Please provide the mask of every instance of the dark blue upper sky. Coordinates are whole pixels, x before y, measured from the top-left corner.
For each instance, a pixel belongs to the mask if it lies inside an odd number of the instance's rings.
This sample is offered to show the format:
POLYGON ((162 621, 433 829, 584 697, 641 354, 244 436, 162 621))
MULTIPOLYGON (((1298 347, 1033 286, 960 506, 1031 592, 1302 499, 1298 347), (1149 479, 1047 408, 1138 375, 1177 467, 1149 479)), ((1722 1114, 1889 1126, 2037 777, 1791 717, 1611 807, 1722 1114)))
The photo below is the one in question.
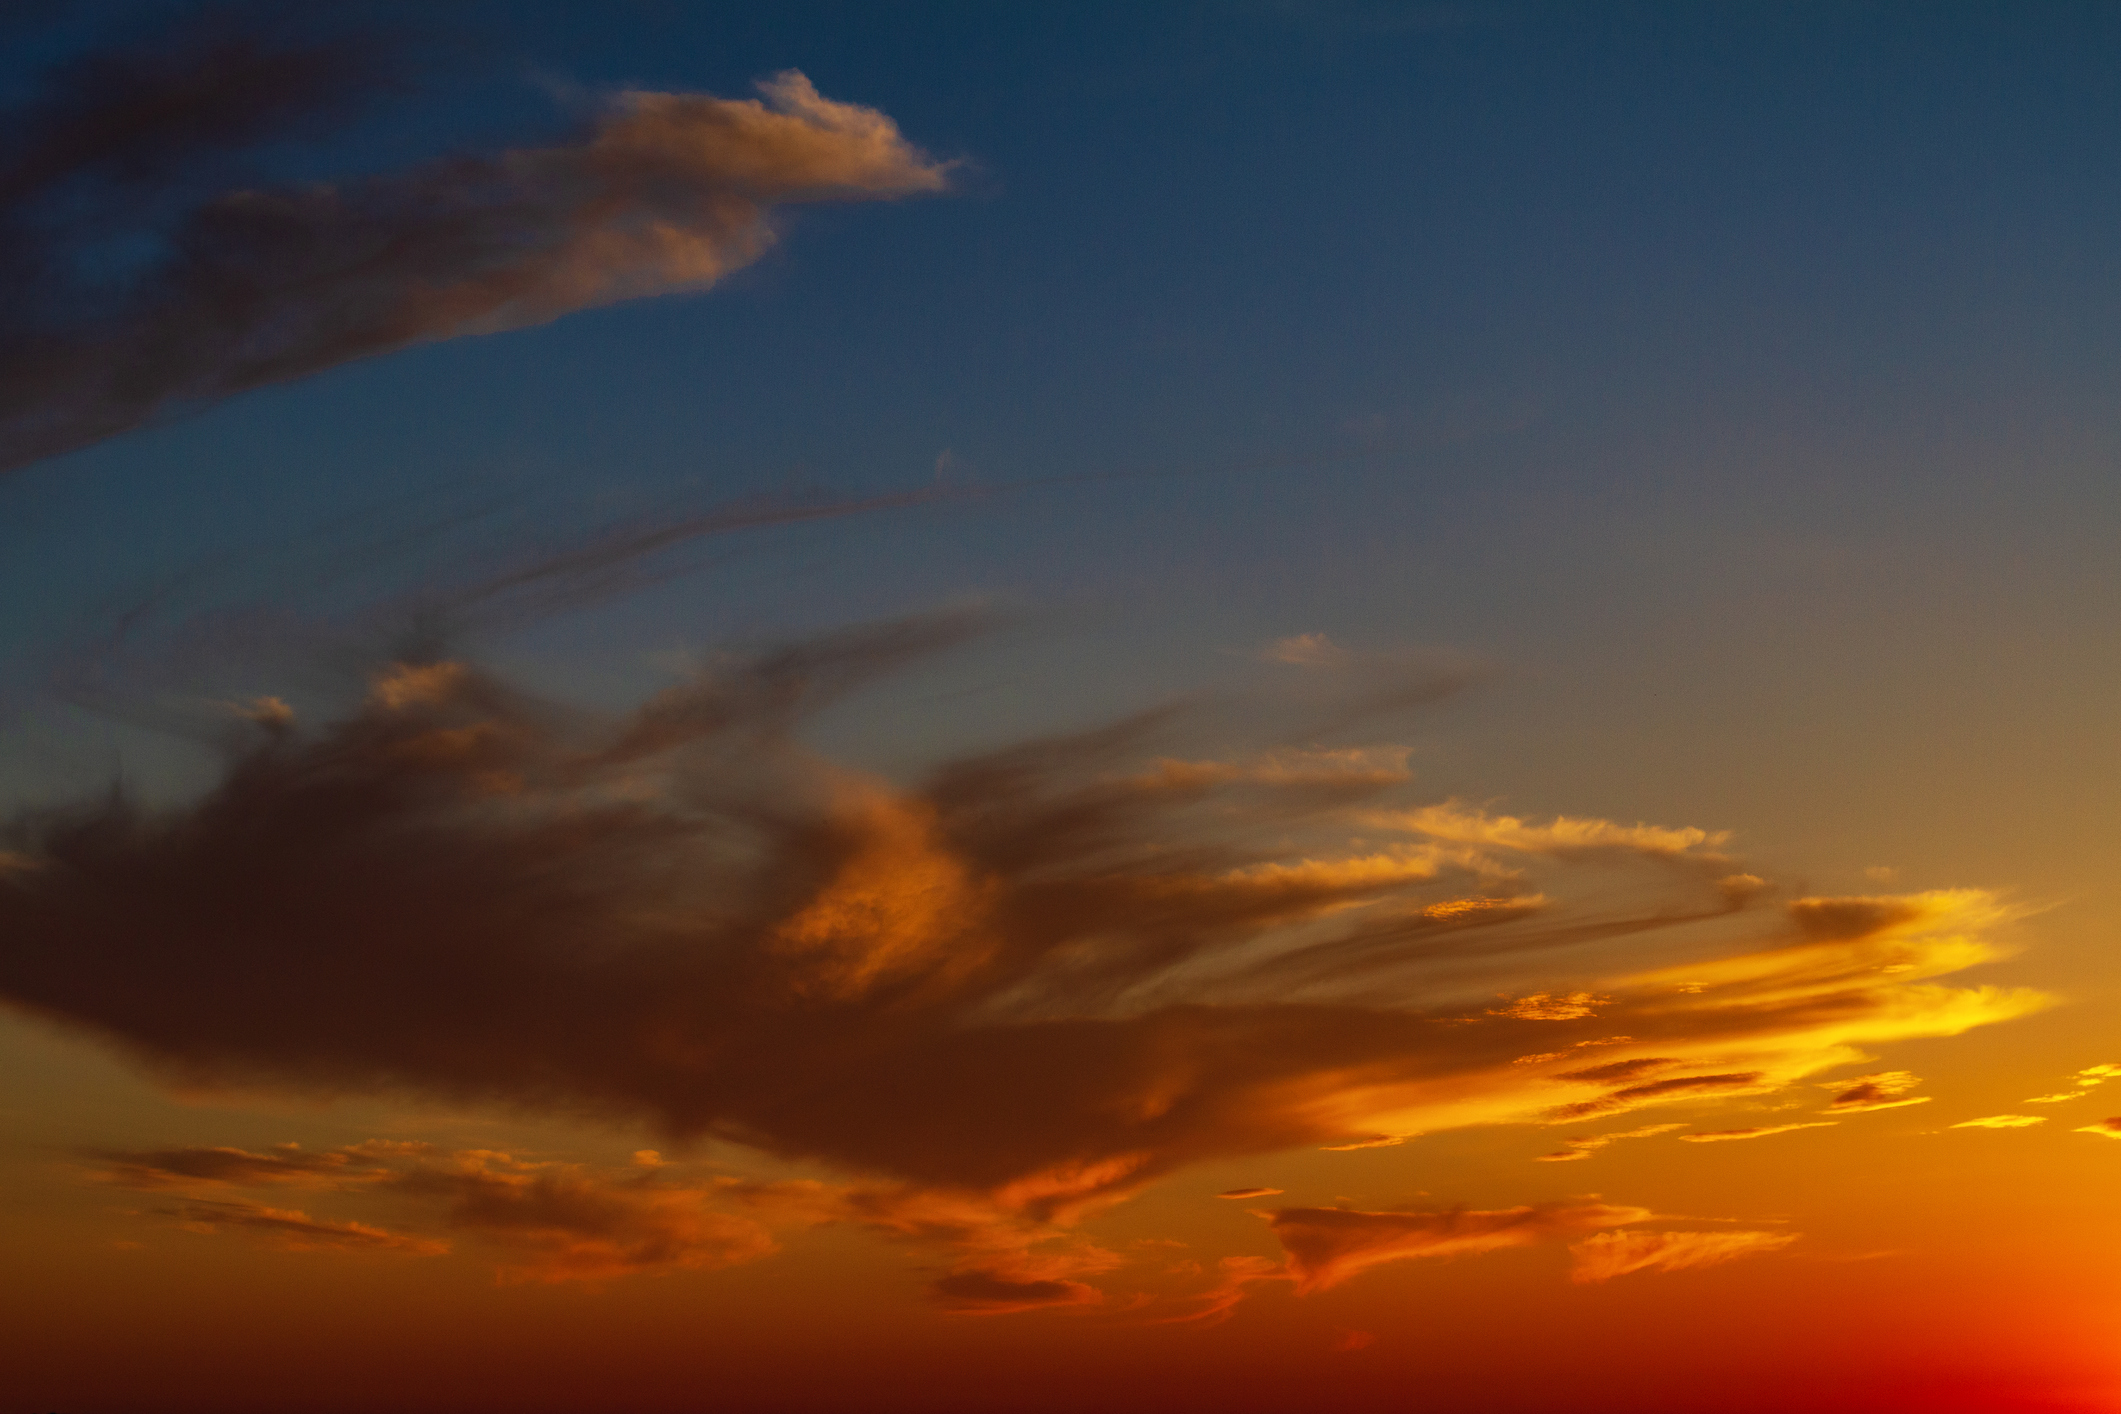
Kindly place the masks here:
MULTIPOLYGON (((631 685, 645 654, 982 596, 1084 609, 1095 647, 1051 648, 1040 687, 985 721, 905 728, 919 739, 1136 701, 1212 679, 1261 640, 1315 631, 1361 647, 1444 643, 1530 674, 1457 729, 1512 741, 1477 754, 1485 788, 1646 818, 1682 805, 1688 782, 1719 769, 1726 812, 1772 821, 1785 766, 1755 767, 1736 741, 1870 792, 1923 787, 1887 746, 1919 740, 1996 778, 2064 767, 2115 674, 2110 618, 2114 484, 2121 10, 2106 4, 472 4, 353 12, 412 35, 413 80, 330 141, 260 152, 249 178, 329 178, 551 137, 597 95, 625 86, 743 95, 759 77, 799 67, 827 97, 877 106, 929 152, 961 162, 952 195, 794 212, 778 250, 705 294, 653 299, 356 363, 39 465, 0 484, 0 633, 25 674, 104 607, 180 577, 186 602, 302 594, 300 563, 354 517, 437 516, 467 496, 497 496, 530 531, 797 486, 864 492, 946 482, 990 489, 975 503, 717 544, 709 572, 516 642, 549 675, 631 685), (1555 799, 1556 770, 1600 799, 1555 799), (2026 730, 2035 703, 2059 736, 2026 730)), ((184 7, 109 5, 25 14, 0 81, 19 96, 44 62, 184 7)), ((396 551, 381 577, 430 573, 449 536, 396 551)))

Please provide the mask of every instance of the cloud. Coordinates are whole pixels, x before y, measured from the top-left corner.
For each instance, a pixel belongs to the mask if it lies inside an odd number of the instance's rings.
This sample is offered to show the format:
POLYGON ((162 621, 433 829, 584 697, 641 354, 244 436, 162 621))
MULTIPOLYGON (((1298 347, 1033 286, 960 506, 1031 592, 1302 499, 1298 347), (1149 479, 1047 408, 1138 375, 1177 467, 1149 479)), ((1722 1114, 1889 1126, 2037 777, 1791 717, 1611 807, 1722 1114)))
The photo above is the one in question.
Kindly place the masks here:
POLYGON ((1646 1126, 1633 1130, 1567 1140, 1562 1149, 1539 1157, 1536 1161, 1547 1162, 1562 1162, 1586 1159, 1594 1152, 1622 1140, 1656 1136, 1686 1127, 1678 1122, 1646 1126))
POLYGON ((909 145, 881 112, 827 99, 792 69, 760 84, 760 100, 642 91, 619 93, 573 138, 338 183, 190 192, 180 176, 339 112, 390 84, 395 56, 371 37, 305 41, 279 32, 236 32, 221 18, 131 51, 93 55, 54 73, 43 96, 10 116, 12 157, 0 174, 0 292, 12 313, 0 356, 0 472, 241 392, 414 343, 537 325, 583 308, 710 285, 772 247, 776 209, 791 204, 889 199, 944 189, 947 170, 909 145), (157 252, 116 279, 70 254, 129 243, 157 252))
POLYGON ((1906 1092, 1922 1084, 1920 1078, 1907 1071, 1890 1071, 1857 1077, 1851 1080, 1827 1083, 1820 1087, 1839 1091, 1826 1108, 1826 1113, 1854 1113, 1910 1106, 1929 1102, 1933 1097, 1924 1096, 1903 1098, 1906 1092))
POLYGON ((2107 1118, 2087 1126, 2078 1127, 2074 1132, 2090 1133, 2112 1138, 2121 1139, 2121 1116, 2107 1118))
POLYGON ((1760 1127, 1738 1128, 1679 1136, 1683 1142, 1698 1143, 1720 1142, 1753 1139, 1800 1130, 1821 1127, 1835 1127, 1839 1122, 1829 1120, 1760 1127))
POLYGON ((1666 1100, 1699 1098, 1706 1095, 1754 1094, 1775 1088, 1764 1071, 1747 1071, 1732 1073, 1673 1077, 1618 1088, 1598 1098, 1561 1106, 1552 1113, 1554 1122, 1563 1122, 1626 1111, 1666 1100))
POLYGON ((1213 1196, 1224 1199, 1247 1199, 1281 1194, 1284 1190, 1266 1187, 1248 1187, 1223 1191, 1213 1196))
POLYGON ((1798 1234, 1734 1230, 1709 1232, 1691 1231, 1669 1232, 1640 1231, 1599 1233, 1570 1247, 1574 1259, 1570 1280, 1580 1283, 1599 1283, 1618 1276, 1644 1271, 1675 1271, 1720 1264, 1737 1258, 1780 1250, 1797 1240, 1798 1234))
POLYGON ((1083 1283, 1064 1280, 1013 1281, 981 1270, 951 1274, 934 1281, 932 1290, 948 1309, 971 1314, 1005 1314, 1032 1309, 1097 1303, 1104 1298, 1100 1291, 1083 1283))
POLYGON ((2004 1129, 2028 1127, 2047 1122, 2048 1117, 2006 1114, 1966 1120, 1949 1127, 1954 1128, 1977 1128, 2004 1129))
POLYGON ((1595 1015, 1598 1007, 1610 999, 1587 992, 1576 992, 1563 995, 1540 993, 1513 1000, 1505 1007, 1491 1010, 1489 1014, 1525 1020, 1552 1021, 1571 1021, 1595 1015))
POLYGON ((340 1188, 354 1182, 381 1177, 389 1171, 360 1147, 308 1153, 295 1144, 286 1144, 264 1155, 230 1147, 187 1147, 141 1151, 94 1151, 92 1156, 111 1165, 94 1176, 100 1181, 140 1190, 226 1186, 282 1186, 340 1188))
MULTIPOLYGON (((337 723, 249 722, 219 785, 191 804, 149 812, 116 793, 16 820, 5 842, 21 864, 0 874, 0 995, 16 1006, 96 1033, 185 1085, 267 1085, 298 1093, 411 1095, 644 1124, 676 1141, 708 1137, 837 1171, 870 1197, 813 1201, 827 1219, 944 1244, 954 1268, 1007 1282, 1082 1281, 1103 1258, 1069 1244, 1068 1226, 1184 1166, 1304 1147, 1348 1147, 1473 1124, 1569 1120, 1764 1091, 1851 1061, 1858 1046, 1964 1030, 2041 1006, 2038 994, 1944 987, 1929 979, 1989 957, 1977 934, 2002 908, 1971 890, 1857 910, 1878 929, 1816 937, 1818 903, 1754 915, 1740 951, 1690 935, 1688 919, 1733 921, 1712 870, 1620 872, 1631 856, 1598 849, 1537 856, 1474 844, 1335 847, 1367 809, 1297 773, 1173 781, 1153 766, 1169 714, 952 761, 898 784, 827 762, 798 741, 807 715, 967 633, 949 617, 873 625, 729 656, 629 713, 606 716, 536 698, 462 660, 389 663, 337 723), (1541 908, 1432 915, 1519 871, 1534 875, 1541 908), (1668 947, 1694 959, 1681 967, 1629 970, 1668 947), (1494 1008, 1497 987, 1537 1005, 1494 1008), (1586 940, 1609 962, 1584 975, 1586 940)), ((424 1168, 427 1195, 538 1280, 739 1259, 759 1244, 661 1187, 613 1190, 602 1229, 532 1221, 575 1201, 564 1170, 424 1168)), ((306 1181, 324 1170, 276 1150, 263 1156, 133 1160, 181 1177, 306 1181)))
POLYGON ((1550 1241, 1599 1228, 1648 1220, 1653 1214, 1649 1210, 1611 1205, 1592 1198, 1489 1211, 1371 1212, 1332 1208, 1284 1209, 1271 1214, 1269 1222, 1287 1254, 1287 1270, 1299 1295, 1326 1290, 1373 1266, 1398 1260, 1471 1254, 1550 1241))
POLYGON ((439 1255, 450 1250, 446 1242, 402 1234, 356 1222, 317 1221, 302 1211, 276 1209, 247 1202, 194 1200, 161 1213, 177 1219, 186 1230, 203 1233, 235 1232, 268 1241, 272 1245, 286 1251, 395 1251, 418 1255, 439 1255))
MULTIPOLYGON (((656 1154, 652 1163, 636 1153, 631 1169, 613 1177, 576 1164, 522 1160, 488 1149, 444 1154, 425 1143, 374 1140, 310 1155, 289 1144, 263 1155, 230 1148, 197 1148, 99 1154, 113 1166, 96 1174, 98 1180, 150 1192, 175 1188, 305 1186, 364 1200, 423 1210, 429 1225, 469 1234, 503 1259, 498 1275, 506 1282, 598 1282, 635 1273, 732 1265, 770 1254, 777 1246, 757 1221, 716 1209, 724 1185, 680 1183, 657 1172, 669 1166, 656 1154)), ((355 1250, 378 1246, 437 1253, 450 1249, 444 1240, 403 1235, 360 1223, 327 1223, 249 1203, 194 1199, 163 1214, 177 1216, 192 1230, 264 1233, 281 1246, 312 1250, 355 1250)))
POLYGON ((1332 666, 1347 663, 1353 656, 1323 633, 1309 633, 1275 640, 1261 650, 1260 656, 1267 661, 1306 666, 1332 666))
POLYGON ((643 1272, 716 1268, 754 1260, 778 1250, 774 1241, 757 1222, 713 1209, 717 1188, 659 1182, 652 1168, 623 1179, 607 1179, 572 1165, 519 1161, 503 1152, 463 1151, 442 1164, 419 1164, 390 1182, 393 1193, 445 1202, 444 1225, 471 1233, 507 1255, 499 1274, 504 1282, 598 1282, 643 1272))
POLYGON ((1592 851, 1612 851, 1675 859, 1684 858, 1722 866, 1728 860, 1713 851, 1729 841, 1729 833, 1645 825, 1622 826, 1607 820, 1558 816, 1546 825, 1533 824, 1514 816, 1494 816, 1453 801, 1409 811, 1377 813, 1375 823, 1444 840, 1534 854, 1574 855, 1592 851))
POLYGON ((2091 1089, 2103 1084, 2106 1080, 2121 1076, 2121 1065, 2109 1064, 2099 1064, 2081 1070, 2070 1077, 2078 1088, 2071 1090, 2030 1098, 2025 1103, 2060 1103, 2080 1098, 2091 1089))

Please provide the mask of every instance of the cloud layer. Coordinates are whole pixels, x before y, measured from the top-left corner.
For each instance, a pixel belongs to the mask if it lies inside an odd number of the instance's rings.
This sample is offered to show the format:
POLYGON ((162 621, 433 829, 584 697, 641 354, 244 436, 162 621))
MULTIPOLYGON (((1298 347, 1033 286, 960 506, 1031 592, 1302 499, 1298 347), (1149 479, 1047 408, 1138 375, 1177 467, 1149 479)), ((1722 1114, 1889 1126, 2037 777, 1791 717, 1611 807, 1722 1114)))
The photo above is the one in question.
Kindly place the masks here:
POLYGON ((760 84, 761 100, 636 91, 619 94, 573 139, 337 183, 211 191, 184 204, 191 181, 229 155, 334 115, 389 85, 392 56, 374 40, 304 41, 219 25, 180 32, 148 48, 89 56, 54 74, 42 98, 10 115, 0 176, 0 473, 160 417, 413 343, 534 325, 591 306, 709 285, 761 256, 774 242, 773 211, 787 204, 888 199, 943 189, 946 169, 909 145, 881 112, 823 98, 802 74, 790 70, 760 84), (110 260, 79 254, 146 243, 155 253, 113 273, 110 260))
MULTIPOLYGON (((1930 978, 1983 960, 1999 906, 1976 892, 1795 902, 1771 912, 1723 887, 1729 862, 1696 854, 1699 832, 1511 826, 1443 804, 1394 815, 1403 833, 1379 839, 1373 802, 1410 787, 1360 752, 1190 765, 1154 755, 1158 717, 943 764, 900 786, 819 760, 795 736, 805 714, 970 631, 947 617, 876 625, 735 658, 615 719, 543 702, 457 660, 391 664, 347 719, 314 731, 280 713, 259 715, 220 786, 191 807, 150 814, 117 796, 17 822, 0 886, 0 996, 98 1033, 185 1082, 267 1084, 315 1093, 392 1092, 625 1119, 827 1165, 866 1183, 820 1219, 932 1234, 960 1253, 949 1292, 970 1308, 1072 1299, 1095 1254, 1028 1256, 1058 1229, 1189 1163, 1308 1146, 1352 1147, 1473 1122, 1552 1122, 1760 1093, 1858 1057, 1857 1045, 1961 1031, 2041 1005, 2035 994, 1941 987, 1930 978), (1599 892, 1599 910, 1568 902, 1575 887, 1599 892), (1641 972, 1658 951, 1696 960, 1641 972)), ((491 1165, 423 1180, 493 1228, 569 1200, 558 1179, 491 1165)), ((194 1152, 152 1166, 202 1182, 322 1183, 381 1157, 194 1152)), ((587 1270, 623 1267, 663 1237, 612 1235, 606 1247, 568 1248, 587 1270)))

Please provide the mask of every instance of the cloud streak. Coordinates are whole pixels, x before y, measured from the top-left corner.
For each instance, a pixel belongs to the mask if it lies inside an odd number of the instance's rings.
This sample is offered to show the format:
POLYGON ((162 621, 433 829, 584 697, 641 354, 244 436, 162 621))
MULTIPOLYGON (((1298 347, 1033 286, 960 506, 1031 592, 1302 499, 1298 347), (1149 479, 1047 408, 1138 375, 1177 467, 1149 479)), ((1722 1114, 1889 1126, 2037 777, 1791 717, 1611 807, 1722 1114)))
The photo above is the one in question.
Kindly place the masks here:
POLYGON ((8 116, 13 137, 0 168, 0 292, 9 310, 0 338, 0 472, 243 392, 419 342, 533 326, 588 307, 708 286, 763 255, 776 240, 775 211, 793 204, 891 199, 943 190, 948 169, 913 148, 881 112, 824 98, 792 69, 761 83, 757 100, 634 90, 617 95, 573 138, 344 182, 213 191, 157 221, 191 169, 339 113, 388 84, 393 58, 373 39, 303 41, 221 27, 182 32, 147 48, 89 56, 54 74, 42 98, 8 116), (157 253, 118 276, 73 252, 146 241, 157 253))

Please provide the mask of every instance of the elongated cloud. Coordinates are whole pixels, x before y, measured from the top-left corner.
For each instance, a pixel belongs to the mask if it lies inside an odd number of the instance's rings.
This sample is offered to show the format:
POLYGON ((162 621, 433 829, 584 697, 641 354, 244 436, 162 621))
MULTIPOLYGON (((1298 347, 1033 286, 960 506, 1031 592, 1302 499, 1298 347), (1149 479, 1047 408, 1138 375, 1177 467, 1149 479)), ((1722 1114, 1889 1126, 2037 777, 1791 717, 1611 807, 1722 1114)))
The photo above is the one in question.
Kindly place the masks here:
POLYGON ((1684 1123, 1667 1123, 1647 1126, 1632 1130, 1566 1140, 1562 1149, 1537 1157, 1540 1162, 1566 1162, 1587 1159, 1593 1153, 1616 1142, 1631 1139, 1652 1137, 1684 1128, 1684 1123))
POLYGON ((492 1150, 468 1150, 446 1155, 423 1143, 372 1142, 309 1155, 290 1145, 262 1155, 229 1148, 182 1148, 96 1156, 113 1165, 95 1175, 103 1181, 148 1191, 300 1185, 419 1212, 429 1236, 356 1222, 330 1222, 241 1200, 191 1198, 174 1209, 158 1210, 191 1230, 261 1237, 288 1251, 346 1251, 386 1249, 434 1255, 450 1250, 451 1243, 432 1230, 466 1234, 500 1258, 499 1277, 508 1282, 599 1282, 636 1273, 727 1266, 774 1252, 776 1245, 760 1223, 720 1207, 724 1185, 675 1182, 658 1173, 660 1161, 616 1177, 574 1164, 522 1160, 492 1150))
POLYGON ((1574 1261, 1570 1279, 1579 1283, 1598 1283, 1623 1275, 1645 1271, 1676 1271, 1721 1264, 1738 1258, 1780 1250, 1797 1240, 1798 1234, 1761 1231, 1729 1230, 1664 1232, 1638 1231, 1600 1233, 1570 1246, 1574 1261))
POLYGON ((1837 1091, 1825 1113, 1856 1113, 1911 1106, 1930 1102, 1931 1096, 1907 1096, 1906 1092, 1922 1084, 1920 1078, 1907 1071, 1881 1072, 1827 1084, 1820 1087, 1837 1091))
POLYGON ((393 1251, 419 1255, 439 1255, 450 1250, 446 1242, 394 1232, 358 1222, 323 1222, 300 1210, 279 1209, 244 1201, 192 1200, 161 1214, 176 1219, 187 1230, 204 1233, 231 1231, 259 1239, 286 1251, 393 1251))
POLYGON ((2035 1126, 2048 1122, 2048 1117, 2011 1114, 2005 1114, 1975 1118, 1954 1124, 1951 1128, 2013 1129, 2035 1126))
POLYGON ((1585 1200, 1488 1211, 1372 1212, 1341 1209, 1282 1209, 1271 1216, 1270 1223, 1287 1254, 1287 1265, 1299 1295, 1325 1290, 1376 1264, 1407 1259, 1472 1254, 1537 1243, 1617 1225, 1643 1221, 1655 1216, 1648 1210, 1585 1200))
POLYGON ((10 117, 14 138, 0 172, 0 289, 9 307, 0 340, 0 472, 86 444, 161 416, 417 342, 524 327, 597 305, 707 286, 761 256, 775 242, 774 210, 790 204, 888 199, 943 189, 946 170, 909 145, 881 112, 823 98, 802 74, 789 70, 761 84, 762 100, 651 92, 623 92, 575 138, 335 184, 218 191, 155 225, 187 167, 283 134, 288 124, 343 108, 384 85, 389 65, 374 43, 301 44, 250 34, 200 33, 140 52, 95 56, 57 74, 43 99, 10 117), (128 240, 151 242, 160 253, 116 282, 69 258, 73 249, 128 240))
POLYGON ((1800 1130, 1823 1127, 1835 1127, 1838 1122, 1829 1120, 1795 1123, 1784 1125, 1736 1128, 1680 1136, 1682 1142, 1697 1143, 1728 1142, 1761 1138, 1800 1130))
POLYGON ((2074 1132, 2089 1133, 2117 1139, 2121 1139, 2121 1116, 2107 1118, 2090 1125, 2078 1127, 2074 1132))
MULTIPOLYGON (((190 807, 149 814, 116 797, 16 821, 0 883, 0 997, 95 1032, 186 1083, 243 1082, 317 1093, 409 1093, 635 1121, 831 1166, 859 1182, 802 1220, 846 1222, 947 1247, 958 1282, 934 1294, 968 1308, 1067 1300, 1108 1259, 1062 1236, 1067 1226, 1186 1164, 1308 1146, 1348 1147, 1465 1124, 1563 1120, 1761 1092, 1851 1061, 1860 1045, 1959 1031, 2041 1006, 2037 994, 1942 987, 1930 979, 1988 957, 1978 933, 2003 913, 1987 895, 1962 891, 1842 908, 1821 937, 1822 899, 1757 914, 1750 947, 1706 955, 1691 920, 1731 927, 1735 905, 1710 870, 1631 871, 1626 851, 1531 857, 1460 841, 1333 849, 1372 801, 1409 783, 1348 757, 1346 788, 1318 788, 1330 765, 1174 775, 1157 764, 1158 717, 944 764, 901 786, 823 762, 795 740, 804 714, 965 635, 960 620, 877 624, 736 658, 613 719, 535 699, 460 661, 403 662, 381 670, 351 716, 318 730, 280 714, 258 718, 220 785, 190 807), (1532 909, 1468 907, 1511 891, 1532 909), (1662 948, 1696 960, 1639 971, 1662 948), (1538 1005, 1494 1006, 1497 988, 1538 1005)), ((568 1200, 561 1179, 495 1162, 421 1179, 468 1232, 514 1235, 525 1272, 613 1273, 747 1250, 743 1233, 687 1228, 664 1197, 583 1242, 536 1218, 568 1200)), ((312 1182, 317 1163, 282 1152, 160 1165, 203 1181, 312 1182)))
POLYGON ((2030 1098, 2025 1103, 2059 1103, 2077 1099, 2108 1080, 2121 1076, 2121 1065, 2103 1063, 2082 1069, 2070 1078, 2077 1088, 2061 1092, 2030 1098))

